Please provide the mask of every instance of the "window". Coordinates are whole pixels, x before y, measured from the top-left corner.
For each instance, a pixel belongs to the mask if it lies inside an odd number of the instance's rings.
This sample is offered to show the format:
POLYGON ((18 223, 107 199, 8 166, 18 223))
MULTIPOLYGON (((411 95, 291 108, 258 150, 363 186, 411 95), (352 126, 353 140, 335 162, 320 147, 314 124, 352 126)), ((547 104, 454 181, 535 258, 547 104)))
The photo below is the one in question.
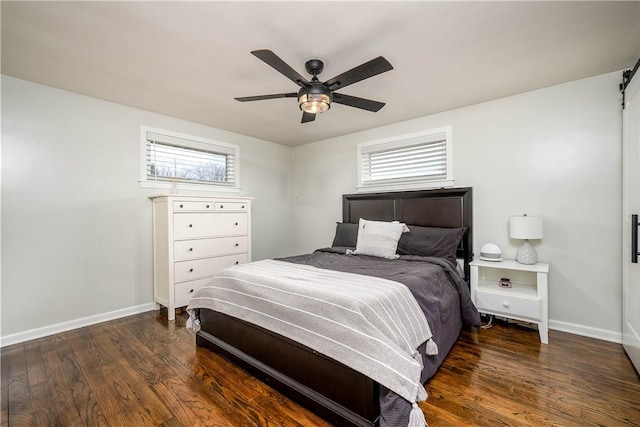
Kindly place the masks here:
POLYGON ((453 185, 451 145, 451 127, 443 128, 376 141, 358 144, 359 179, 358 190, 363 191, 396 190, 420 188, 439 188, 453 185))
POLYGON ((237 165, 238 161, 239 149, 236 145, 219 142, 163 130, 142 126, 141 131, 141 152, 142 160, 141 185, 145 187, 164 188, 178 188, 220 191, 239 191, 237 165))

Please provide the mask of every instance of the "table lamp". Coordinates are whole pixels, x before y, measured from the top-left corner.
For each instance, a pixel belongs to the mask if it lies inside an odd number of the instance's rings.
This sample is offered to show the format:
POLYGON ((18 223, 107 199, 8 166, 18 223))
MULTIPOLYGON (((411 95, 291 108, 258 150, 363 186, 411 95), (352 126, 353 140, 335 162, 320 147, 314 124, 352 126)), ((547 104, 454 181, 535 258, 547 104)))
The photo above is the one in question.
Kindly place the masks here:
POLYGON ((522 264, 532 265, 537 263, 537 254, 535 250, 529 243, 529 239, 543 239, 543 222, 541 216, 529 216, 525 214, 522 216, 511 216, 509 220, 509 230, 510 238, 515 239, 524 239, 524 243, 519 249, 516 255, 516 261, 522 264))

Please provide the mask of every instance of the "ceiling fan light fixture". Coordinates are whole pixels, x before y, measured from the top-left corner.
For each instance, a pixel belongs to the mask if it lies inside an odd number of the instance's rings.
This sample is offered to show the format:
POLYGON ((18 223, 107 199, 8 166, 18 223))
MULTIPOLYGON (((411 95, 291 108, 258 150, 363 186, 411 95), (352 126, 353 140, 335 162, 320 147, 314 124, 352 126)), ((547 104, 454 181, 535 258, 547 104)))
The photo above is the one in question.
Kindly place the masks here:
POLYGON ((300 109, 305 112, 315 114, 323 113, 329 109, 331 100, 327 94, 304 93, 299 96, 298 100, 300 109))
POLYGON ((315 80, 311 82, 311 87, 302 87, 298 93, 298 101, 300 109, 306 113, 317 114, 324 112, 328 110, 333 99, 331 91, 317 81, 314 75, 315 80))

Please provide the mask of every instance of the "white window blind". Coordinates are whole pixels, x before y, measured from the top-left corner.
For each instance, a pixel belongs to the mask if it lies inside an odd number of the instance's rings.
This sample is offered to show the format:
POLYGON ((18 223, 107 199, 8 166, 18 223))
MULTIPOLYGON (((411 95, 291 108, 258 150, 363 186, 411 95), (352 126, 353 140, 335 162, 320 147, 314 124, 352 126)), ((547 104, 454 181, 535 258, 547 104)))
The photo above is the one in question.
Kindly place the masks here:
POLYGON ((161 187, 182 185, 193 186, 210 186, 237 187, 237 169, 238 147, 230 144, 224 144, 204 139, 157 130, 143 127, 144 148, 143 156, 144 160, 142 180, 151 186, 157 186, 161 187))
POLYGON ((415 134, 359 145, 359 157, 360 187, 393 186, 400 188, 407 185, 433 183, 439 186, 446 186, 452 180, 450 152, 450 130, 447 128, 415 134))

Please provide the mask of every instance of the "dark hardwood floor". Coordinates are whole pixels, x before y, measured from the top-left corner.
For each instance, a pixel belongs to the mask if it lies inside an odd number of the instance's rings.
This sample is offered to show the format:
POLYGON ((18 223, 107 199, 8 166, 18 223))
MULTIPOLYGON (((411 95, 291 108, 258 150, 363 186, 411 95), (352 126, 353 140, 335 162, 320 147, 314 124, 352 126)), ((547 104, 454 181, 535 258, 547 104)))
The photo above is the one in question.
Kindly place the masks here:
MULTIPOLYGON (((184 328, 185 316, 178 316, 175 324, 167 322, 166 311, 145 313, 15 345, 2 349, 1 408, 2 426, 264 426, 328 426, 325 422, 208 350, 196 348, 194 335, 184 328)), ((425 386, 430 396, 421 406, 431 427, 468 425, 481 426, 640 426, 640 380, 620 345, 559 332, 550 331, 550 345, 539 344, 537 331, 515 325, 496 324, 493 328, 476 332, 465 331, 436 376, 425 386)))

